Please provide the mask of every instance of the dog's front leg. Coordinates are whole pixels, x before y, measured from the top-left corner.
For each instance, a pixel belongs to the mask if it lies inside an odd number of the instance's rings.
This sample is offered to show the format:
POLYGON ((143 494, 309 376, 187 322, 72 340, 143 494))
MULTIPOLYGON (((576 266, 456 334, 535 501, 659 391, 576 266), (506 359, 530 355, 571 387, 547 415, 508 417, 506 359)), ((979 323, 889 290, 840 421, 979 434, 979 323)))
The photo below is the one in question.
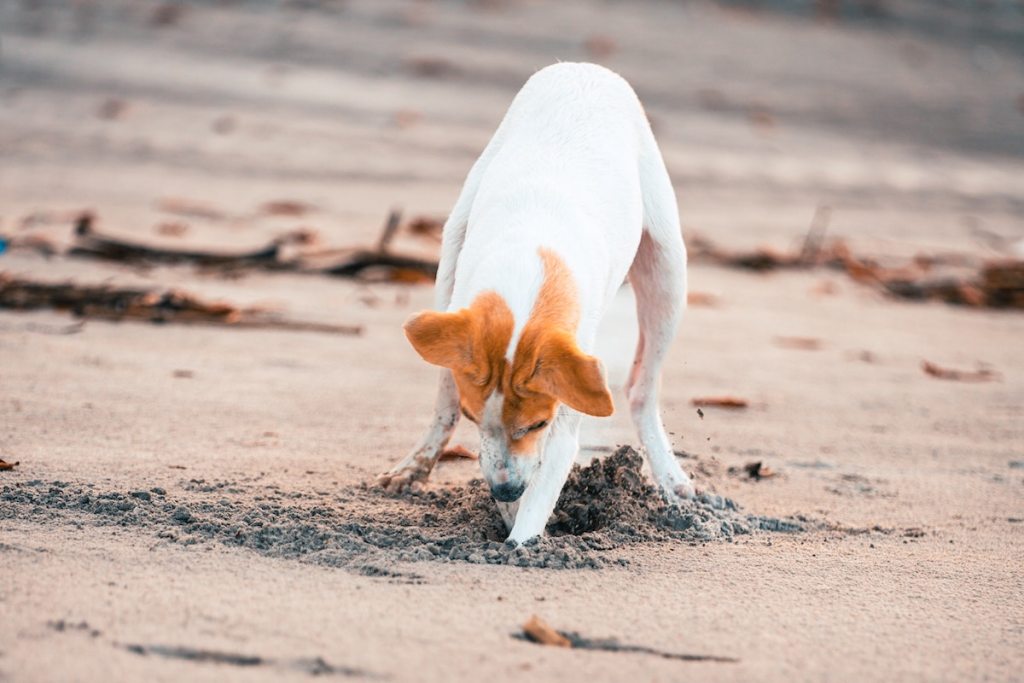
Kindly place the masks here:
POLYGON ((579 450, 579 429, 581 418, 580 414, 563 406, 548 435, 537 471, 519 501, 519 507, 508 540, 521 544, 532 538, 542 535, 554 509, 579 450))
POLYGON ((425 483, 445 447, 448 443, 456 427, 460 416, 458 391, 450 370, 442 370, 433 419, 426 433, 407 456, 390 470, 377 478, 377 484, 390 492, 402 492, 425 483))

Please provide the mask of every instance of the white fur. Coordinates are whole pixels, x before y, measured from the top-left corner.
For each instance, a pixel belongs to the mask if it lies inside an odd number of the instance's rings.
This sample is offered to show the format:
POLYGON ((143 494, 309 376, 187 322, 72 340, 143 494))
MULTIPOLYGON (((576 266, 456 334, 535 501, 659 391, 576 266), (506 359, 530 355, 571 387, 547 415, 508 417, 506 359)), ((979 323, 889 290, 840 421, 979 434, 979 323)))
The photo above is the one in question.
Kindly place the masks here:
MULTIPOLYGON (((479 293, 490 289, 503 296, 513 314, 516 326, 506 355, 511 359, 520 332, 529 317, 545 274, 537 249, 544 246, 560 255, 575 278, 581 315, 576 340, 583 351, 592 354, 599 320, 628 273, 636 293, 640 338, 626 390, 632 416, 655 479, 669 499, 694 494, 690 480, 677 463, 661 422, 658 395, 661 363, 675 335, 686 301, 686 254, 679 227, 675 195, 642 106, 628 83, 610 70, 591 64, 560 63, 543 69, 531 77, 513 101, 501 125, 470 172, 444 230, 435 301, 438 310, 454 311, 468 306, 479 293)), ((579 414, 563 405, 543 441, 539 463, 530 464, 529 482, 515 512, 501 505, 507 521, 515 514, 509 538, 520 543, 542 533, 578 451, 579 414)), ((449 370, 442 373, 433 425, 414 450, 380 481, 391 490, 425 478, 452 434, 459 416, 458 395, 449 370)), ((489 480, 503 477, 509 454, 495 451, 499 446, 491 419, 481 421, 481 463, 489 480)))

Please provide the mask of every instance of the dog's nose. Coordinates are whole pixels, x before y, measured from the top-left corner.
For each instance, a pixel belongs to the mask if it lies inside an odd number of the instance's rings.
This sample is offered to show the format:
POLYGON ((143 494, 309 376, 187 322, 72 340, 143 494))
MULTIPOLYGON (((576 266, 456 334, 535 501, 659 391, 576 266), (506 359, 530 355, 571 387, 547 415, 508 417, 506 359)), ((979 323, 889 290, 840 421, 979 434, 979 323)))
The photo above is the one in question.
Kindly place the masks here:
POLYGON ((494 499, 500 502, 510 503, 519 499, 525 490, 525 483, 516 483, 507 482, 502 484, 496 485, 491 487, 491 492, 494 499))

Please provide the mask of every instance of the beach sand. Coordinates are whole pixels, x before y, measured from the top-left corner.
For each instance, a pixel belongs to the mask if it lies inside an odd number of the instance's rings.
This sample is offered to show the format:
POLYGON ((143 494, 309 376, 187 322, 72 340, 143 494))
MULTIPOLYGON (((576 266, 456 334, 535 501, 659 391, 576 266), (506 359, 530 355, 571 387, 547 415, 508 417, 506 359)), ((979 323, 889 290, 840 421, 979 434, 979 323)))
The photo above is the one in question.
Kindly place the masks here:
MULTIPOLYGON (((689 288, 714 296, 714 306, 691 306, 663 372, 663 420, 699 489, 739 504, 730 518, 789 519, 799 528, 595 543, 572 539, 572 568, 517 566, 517 555, 479 541, 484 561, 449 555, 452 529, 475 529, 445 506, 470 494, 479 466, 467 459, 443 460, 423 496, 389 497, 366 486, 407 451, 430 421, 436 375, 408 346, 399 326, 433 300, 429 287, 265 271, 227 278, 185 266, 144 268, 12 249, 0 255, 0 272, 42 280, 172 287, 241 305, 266 305, 301 320, 364 326, 360 335, 91 321, 78 328, 66 313, 0 311, 0 459, 21 464, 0 476, 0 680, 296 680, 318 675, 393 680, 1020 680, 1024 664, 1024 319, 1019 313, 892 300, 836 271, 815 269, 759 274, 695 261, 689 288), (515 637, 533 613, 560 630, 676 653, 734 658, 737 662, 681 661, 649 654, 543 647, 515 637), (994 382, 946 381, 924 373, 922 361, 965 370, 991 368, 994 382), (692 399, 720 394, 745 398, 747 409, 695 408, 692 399), (758 460, 776 475, 755 481, 742 468, 758 460), (384 529, 403 538, 401 552, 379 541, 384 529), (815 349, 793 348, 790 336, 817 340, 815 349)), ((901 259, 920 253, 986 258, 1024 235, 1024 120, 1015 100, 1024 90, 1019 18, 947 17, 933 25, 908 2, 890 19, 817 22, 803 16, 700 4, 570 2, 557 4, 346 2, 322 7, 151 3, 4 4, 0 11, 0 233, 66 239, 76 212, 92 209, 103 232, 165 246, 245 250, 295 228, 314 229, 327 247, 370 244, 392 206, 414 215, 443 216, 512 96, 532 71, 556 60, 600 60, 632 80, 649 111, 680 197, 683 231, 734 248, 798 245, 819 206, 832 207, 829 231, 860 253, 901 259), (267 215, 259 207, 279 199, 313 207, 302 216, 267 215), (205 206, 206 217, 167 213, 167 199, 205 206)), ((580 465, 636 442, 620 390, 635 334, 627 288, 612 307, 600 345, 619 410, 610 418, 586 423, 580 465)), ((473 449, 476 435, 463 424, 455 440, 473 449)), ((465 508, 487 521, 485 497, 465 508)))

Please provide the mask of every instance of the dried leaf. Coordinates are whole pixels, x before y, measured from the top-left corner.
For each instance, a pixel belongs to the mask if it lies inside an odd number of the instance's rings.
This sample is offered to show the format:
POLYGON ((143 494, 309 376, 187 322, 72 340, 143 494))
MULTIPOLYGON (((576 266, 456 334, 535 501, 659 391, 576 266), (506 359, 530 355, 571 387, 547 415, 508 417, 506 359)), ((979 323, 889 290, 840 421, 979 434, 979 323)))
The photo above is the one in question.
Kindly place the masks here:
POLYGON ((479 456, 461 445, 454 445, 456 446, 443 450, 440 456, 440 460, 446 460, 463 459, 476 460, 479 456))
POLYGON ((666 659, 693 662, 706 662, 735 663, 740 661, 736 658, 710 655, 670 652, 645 646, 619 642, 617 638, 590 638, 576 632, 556 631, 534 614, 523 627, 523 634, 516 636, 538 644, 589 650, 624 653, 647 654, 666 659))
POLYGON ((774 341, 779 346, 785 348, 801 350, 817 350, 822 347, 822 343, 820 339, 805 337, 775 337, 774 341))
POLYGON ((391 282, 407 284, 429 284, 434 281, 433 277, 419 269, 415 268, 405 268, 400 267, 391 269, 388 278, 391 282))
POLYGON ((947 380, 967 382, 980 382, 997 381, 1001 378, 1000 374, 984 367, 974 371, 968 371, 946 368, 937 365, 926 360, 922 362, 922 368, 925 373, 934 377, 947 380))
POLYGON ((423 116, 420 111, 413 109, 400 109, 394 113, 395 124, 400 128, 404 129, 409 128, 417 124, 422 120, 423 116))
POLYGON ((441 77, 453 74, 457 72, 457 67, 450 61, 443 57, 422 55, 424 56, 415 56, 406 60, 405 64, 407 69, 417 76, 426 77, 441 77))
POLYGON ((758 461, 745 464, 743 470, 748 477, 757 480, 775 477, 777 473, 770 468, 764 465, 762 461, 758 461))
POLYGON ((755 104, 750 107, 748 111, 748 116, 752 125, 764 131, 772 129, 776 124, 776 120, 774 115, 770 109, 762 105, 755 104))
POLYGON ((730 396, 714 396, 710 397, 701 397, 692 399, 691 404, 697 407, 717 407, 735 409, 740 409, 748 407, 749 403, 746 399, 730 396))
POLYGON ((591 59, 601 60, 611 56, 618 48, 617 42, 611 36, 604 34, 593 34, 585 39, 584 46, 591 59))
POLYGON ((717 306, 718 300, 714 295, 705 292, 691 291, 687 295, 687 302, 689 306, 700 307, 713 307, 717 306))
POLYGON ((829 296, 836 295, 839 291, 839 287, 833 282, 829 280, 822 280, 811 289, 812 294, 820 296, 829 296))
POLYGON ((238 328, 263 329, 283 329, 357 335, 362 333, 362 326, 343 325, 287 320, 258 307, 240 308, 224 302, 204 300, 182 291, 172 290, 157 291, 114 287, 107 285, 81 285, 73 283, 46 283, 18 279, 0 272, 0 309, 27 310, 55 309, 69 311, 80 317, 110 320, 132 320, 162 323, 220 325, 238 328))
POLYGON ((128 106, 125 101, 117 98, 108 98, 101 103, 97 110, 97 116, 102 119, 107 120, 112 120, 119 119, 126 111, 128 106))
POLYGON ((260 212, 267 215, 296 217, 305 215, 314 209, 311 205, 299 201, 291 200, 277 200, 264 203, 260 208, 260 212))
POLYGON ((748 463, 742 466, 731 466, 726 469, 727 474, 731 476, 758 480, 775 476, 775 472, 769 468, 763 466, 762 461, 758 461, 748 463))
POLYGON ((183 235, 188 231, 189 227, 186 223, 173 221, 174 222, 162 222, 157 226, 156 230, 159 234, 168 236, 179 237, 183 235))
POLYGON ((0 460, 0 471, 4 471, 13 470, 16 466, 20 465, 20 461, 11 462, 7 462, 1 459, 0 460))
POLYGON ((150 22, 153 26, 162 27, 167 27, 177 25, 181 20, 187 8, 184 5, 173 2, 163 2, 155 7, 150 17, 150 22))
POLYGON ((538 644, 561 647, 571 647, 571 643, 568 639, 545 622, 536 615, 532 615, 530 619, 523 625, 523 633, 527 639, 538 644))
POLYGON ((212 123, 211 127, 214 132, 221 135, 225 135, 234 131, 237 126, 237 122, 236 118, 230 115, 223 115, 215 119, 212 123))
POLYGON ((437 218, 425 216, 417 216, 408 223, 407 230, 414 235, 428 237, 435 240, 440 241, 445 220, 437 218))

